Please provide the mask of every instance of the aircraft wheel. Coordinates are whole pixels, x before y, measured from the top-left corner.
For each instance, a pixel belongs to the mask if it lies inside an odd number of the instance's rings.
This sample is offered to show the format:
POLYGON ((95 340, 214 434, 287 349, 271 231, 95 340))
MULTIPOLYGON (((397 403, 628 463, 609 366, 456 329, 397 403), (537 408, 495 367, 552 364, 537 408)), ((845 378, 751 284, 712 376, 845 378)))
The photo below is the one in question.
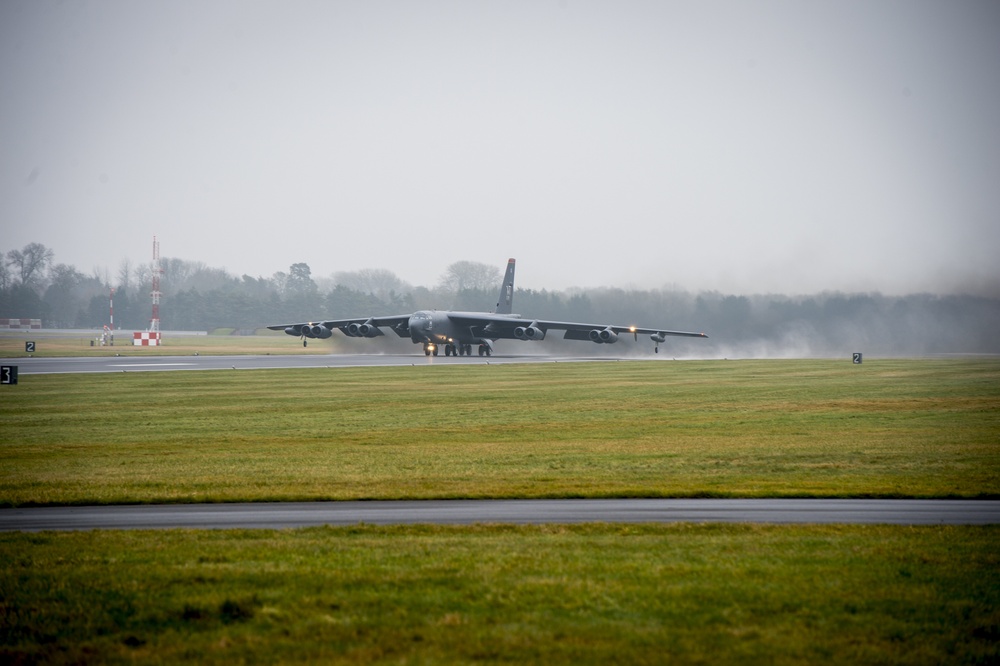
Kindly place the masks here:
POLYGON ((492 351, 491 349, 487 347, 486 351, 486 355, 489 357, 493 356, 492 355, 492 351))
POLYGON ((439 352, 439 348, 436 344, 433 348, 432 352, 433 356, 438 356, 439 352))
POLYGON ((485 354, 485 349, 483 345, 480 345, 479 348, 478 352, 480 357, 484 356, 485 354))
POLYGON ((654 349, 654 353, 658 353, 658 347, 655 347, 654 349))

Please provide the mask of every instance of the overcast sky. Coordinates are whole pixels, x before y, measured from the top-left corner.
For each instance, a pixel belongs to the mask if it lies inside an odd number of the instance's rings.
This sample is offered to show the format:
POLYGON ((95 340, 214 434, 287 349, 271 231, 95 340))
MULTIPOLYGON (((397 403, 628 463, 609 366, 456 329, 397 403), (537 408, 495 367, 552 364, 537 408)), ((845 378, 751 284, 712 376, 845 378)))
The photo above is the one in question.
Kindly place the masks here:
POLYGON ((518 285, 540 290, 609 285, 643 288, 675 287, 731 293, 849 291, 1000 292, 1000 2, 955 0, 596 2, 559 1, 433 2, 80 1, 2 0, 0 21, 0 252, 38 241, 53 249, 57 262, 115 273, 123 259, 148 262, 155 234, 162 254, 263 277, 305 261, 316 277, 365 268, 387 268, 411 284, 433 286, 451 263, 467 259, 502 267, 509 256, 518 258, 518 285))

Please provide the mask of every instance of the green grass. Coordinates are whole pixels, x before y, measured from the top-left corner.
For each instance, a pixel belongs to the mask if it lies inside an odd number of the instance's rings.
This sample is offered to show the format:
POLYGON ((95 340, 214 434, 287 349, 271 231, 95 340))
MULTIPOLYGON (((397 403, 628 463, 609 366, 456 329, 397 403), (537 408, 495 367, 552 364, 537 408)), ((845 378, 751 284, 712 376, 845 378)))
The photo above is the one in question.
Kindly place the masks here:
POLYGON ((303 529, 290 531, 199 531, 0 534, 0 661, 7 663, 359 663, 671 663, 886 663, 890 664, 995 663, 1000 655, 1000 527, 585 525, 575 526, 372 527, 303 529))
POLYGON ((2 387, 0 409, 0 505, 406 498, 522 497, 1000 497, 1000 360, 874 360, 859 366, 839 361, 641 362, 378 368, 22 376, 20 385, 2 387))
POLYGON ((298 340, 280 332, 274 332, 263 329, 253 336, 227 335, 224 330, 208 335, 178 335, 164 334, 161 347, 134 347, 132 341, 132 331, 116 331, 114 346, 91 345, 100 334, 96 329, 89 335, 82 335, 75 331, 61 331, 48 329, 44 331, 0 331, 0 358, 43 357, 102 357, 119 355, 136 357, 145 356, 169 356, 259 354, 305 354, 324 355, 351 345, 344 339, 313 341, 305 349, 298 340), (25 353, 25 340, 36 342, 35 353, 25 353))
MULTIPOLYGON (((1000 653, 1000 527, 682 525, 420 526, 203 531, 189 530, 0 534, 0 663, 666 663, 998 663, 1000 653)), ((998 497, 1000 493, 1000 360, 868 360, 860 368, 845 361, 670 362, 455 366, 439 363, 403 368, 138 373, 95 375, 21 375, 20 385, 0 387, 0 505, 362 498, 637 496, 998 497)))

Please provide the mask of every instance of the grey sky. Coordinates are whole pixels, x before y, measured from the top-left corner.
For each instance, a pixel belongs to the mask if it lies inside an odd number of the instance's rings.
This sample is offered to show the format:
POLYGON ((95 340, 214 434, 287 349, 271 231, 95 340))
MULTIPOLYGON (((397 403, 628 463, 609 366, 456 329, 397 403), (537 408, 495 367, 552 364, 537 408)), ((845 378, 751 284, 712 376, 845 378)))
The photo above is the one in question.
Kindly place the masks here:
POLYGON ((1000 3, 959 1, 705 2, 187 2, 4 0, 0 13, 0 251, 40 241, 83 271, 149 260, 154 233, 164 254, 258 277, 304 260, 317 276, 364 268, 388 268, 412 284, 434 285, 450 263, 465 259, 498 265, 517 256, 519 286, 552 289, 603 285, 753 292, 1000 290, 1000 3))

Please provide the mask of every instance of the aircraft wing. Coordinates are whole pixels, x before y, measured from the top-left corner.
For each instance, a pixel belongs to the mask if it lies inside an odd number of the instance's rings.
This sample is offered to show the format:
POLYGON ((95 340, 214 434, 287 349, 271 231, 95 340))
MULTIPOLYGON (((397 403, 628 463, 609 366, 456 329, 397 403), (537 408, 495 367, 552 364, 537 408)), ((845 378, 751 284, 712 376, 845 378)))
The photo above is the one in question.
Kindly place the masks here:
POLYGON ((410 314, 400 315, 365 317, 274 325, 267 326, 271 330, 282 330, 291 335, 297 335, 309 338, 329 338, 334 329, 338 329, 349 337, 376 337, 384 335, 380 327, 389 327, 401 337, 410 337, 409 326, 410 314))
POLYGON ((637 341, 639 334, 648 335, 655 341, 660 342, 667 336, 675 336, 705 338, 709 337, 701 332, 694 332, 680 331, 656 328, 648 328, 629 325, 601 325, 560 322, 540 321, 538 326, 565 331, 564 338, 571 340, 592 340, 591 331, 609 331, 617 335, 624 334, 632 334, 637 341))
POLYGON ((637 340, 639 334, 648 335, 656 342, 663 342, 666 336, 677 336, 707 338, 705 333, 642 327, 627 325, 582 323, 523 318, 511 316, 465 313, 454 313, 449 315, 453 322, 469 329, 479 336, 494 339, 542 340, 550 330, 564 331, 563 338, 569 340, 585 340, 610 343, 616 341, 619 334, 632 334, 637 340))

